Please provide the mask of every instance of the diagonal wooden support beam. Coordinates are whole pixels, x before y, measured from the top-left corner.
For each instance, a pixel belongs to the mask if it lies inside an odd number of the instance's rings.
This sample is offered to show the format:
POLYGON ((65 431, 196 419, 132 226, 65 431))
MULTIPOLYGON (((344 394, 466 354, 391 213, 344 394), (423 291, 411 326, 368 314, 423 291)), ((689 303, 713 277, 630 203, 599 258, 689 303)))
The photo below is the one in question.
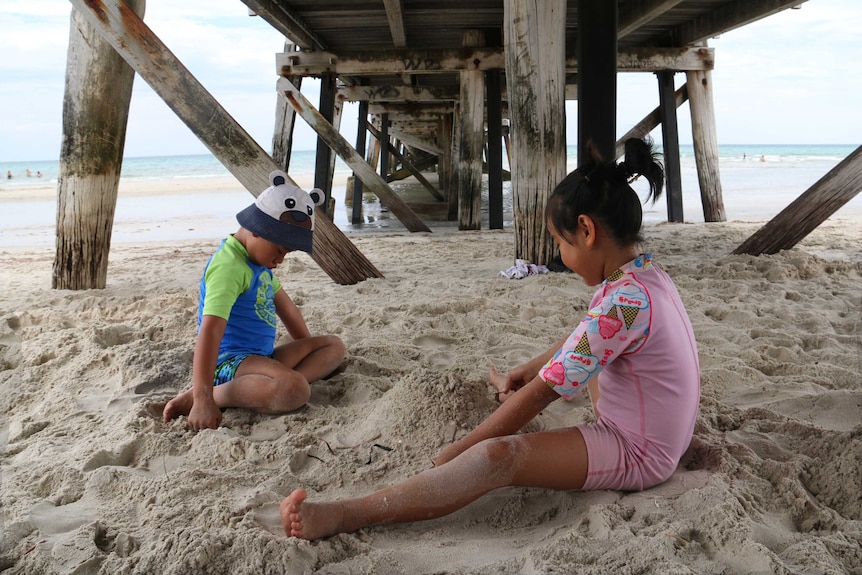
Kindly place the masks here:
POLYGON ((368 189, 376 195, 405 226, 410 232, 431 231, 410 208, 338 132, 311 104, 290 81, 281 77, 277 83, 278 90, 283 93, 292 107, 326 143, 354 172, 368 189))
MULTIPOLYGON (((409 160, 402 155, 390 142, 386 141, 385 144, 389 148, 389 153, 393 155, 417 180, 421 184, 426 188, 437 201, 442 201, 446 198, 428 181, 417 167, 409 160)), ((366 121, 366 129, 384 146, 382 134, 370 123, 366 121)))
MULTIPOLYGON (((274 161, 199 82, 142 20, 121 0, 70 0, 73 6, 153 89, 202 142, 209 149, 249 192, 256 196, 269 185, 269 172, 280 168, 274 161)), ((333 280, 341 284, 352 284, 373 277, 384 277, 330 220, 321 216, 316 222, 312 257, 333 280)))
MULTIPOLYGON (((615 159, 618 160, 623 156, 624 152, 625 141, 631 138, 642 138, 648 134, 661 123, 661 114, 660 107, 656 107, 639 122, 624 134, 615 144, 615 159)), ((685 84, 674 92, 674 103, 678 109, 682 104, 688 100, 687 86, 685 84)))
POLYGON ((773 254, 785 249, 790 249, 844 205, 856 196, 862 189, 862 145, 861 145, 759 230, 734 250, 733 254, 748 254, 752 255, 773 254))

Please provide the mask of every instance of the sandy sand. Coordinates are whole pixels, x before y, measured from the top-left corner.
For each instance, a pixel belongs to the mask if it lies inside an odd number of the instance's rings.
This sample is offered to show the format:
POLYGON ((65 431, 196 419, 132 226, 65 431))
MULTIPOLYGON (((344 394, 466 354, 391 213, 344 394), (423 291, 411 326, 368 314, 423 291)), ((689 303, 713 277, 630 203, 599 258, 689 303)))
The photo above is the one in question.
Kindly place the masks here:
MULTIPOLYGON (((760 223, 650 225, 646 244, 677 282, 699 341, 703 386, 701 411, 693 443, 675 475, 665 484, 640 493, 602 492, 584 493, 515 488, 500 489, 452 516, 424 523, 372 528, 311 543, 284 537, 276 506, 295 486, 306 486, 314 499, 360 494, 425 469, 441 447, 479 422, 496 407, 485 377, 490 363, 504 369, 525 360, 574 327, 593 292, 571 273, 508 280, 496 274, 512 264, 511 231, 362 234, 352 239, 387 279, 337 286, 307 256, 295 253, 277 274, 302 309, 313 333, 338 333, 349 347, 345 372, 315 386, 310 404, 279 418, 228 409, 222 428, 194 434, 182 419, 164 425, 149 408, 189 385, 199 274, 216 241, 115 245, 106 290, 72 292, 50 290, 52 247, 2 249, 4 297, 0 301, 0 498, 3 536, 0 569, 9 574, 76 573, 249 574, 253 573, 488 574, 588 573, 862 574, 862 318, 862 222, 838 214, 793 250, 764 257, 728 256, 760 223)), ((556 402, 527 429, 552 428, 592 419, 587 397, 556 402)))

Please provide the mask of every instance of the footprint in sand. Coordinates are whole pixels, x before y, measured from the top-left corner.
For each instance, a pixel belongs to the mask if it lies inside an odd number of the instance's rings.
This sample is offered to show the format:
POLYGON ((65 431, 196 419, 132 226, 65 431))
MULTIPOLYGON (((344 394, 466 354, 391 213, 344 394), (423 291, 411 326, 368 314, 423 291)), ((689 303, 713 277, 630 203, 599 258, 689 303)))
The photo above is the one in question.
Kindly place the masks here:
POLYGON ((424 354, 426 360, 432 367, 439 368, 447 368, 452 366, 455 362, 455 355, 453 351, 457 345, 457 341, 451 338, 433 335, 424 335, 413 338, 413 343, 420 347, 425 348, 430 351, 424 354))

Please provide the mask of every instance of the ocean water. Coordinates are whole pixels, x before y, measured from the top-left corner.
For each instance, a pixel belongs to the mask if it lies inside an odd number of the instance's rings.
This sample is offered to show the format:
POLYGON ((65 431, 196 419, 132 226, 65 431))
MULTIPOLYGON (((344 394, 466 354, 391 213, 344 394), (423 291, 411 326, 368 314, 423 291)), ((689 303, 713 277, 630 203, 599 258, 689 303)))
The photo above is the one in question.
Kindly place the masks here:
MULTIPOLYGON (((723 198, 728 220, 769 220, 806 190, 855 149, 855 145, 725 145, 719 147, 719 166, 723 198)), ((223 194, 202 203, 200 194, 175 194, 157 197, 119 197, 112 238, 113 242, 194 239, 223 236, 237 226, 233 215, 251 201, 251 196, 240 189, 237 194, 223 194), (193 226, 188 225, 189 216, 195 221, 193 226)), ((206 155, 125 158, 121 175, 122 181, 143 182, 221 179, 231 175, 214 156, 206 155)), ((56 200, 12 201, 0 212, 0 246, 53 244, 56 213, 56 200)), ((0 202, 4 191, 26 192, 28 188, 57 186, 58 160, 26 162, 0 162, 0 202), (3 177, 7 171, 14 175, 11 179, 3 177)), ((331 193, 337 202, 333 221, 346 232, 405 229, 371 194, 366 194, 363 203, 363 224, 350 224, 350 208, 344 205, 344 186, 336 186, 331 193)), ((700 222, 704 221, 692 146, 681 146, 681 172, 683 192, 683 212, 685 221, 700 222)), ((313 174, 315 152, 299 151, 292 156, 290 173, 313 174)), ((656 204, 644 206, 645 222, 666 221, 666 204, 663 196, 656 204)), ((416 184, 394 183, 392 187, 413 198, 434 202, 425 189, 416 184)), ((862 215, 862 197, 861 193, 832 217, 862 215)), ((511 225, 511 196, 509 182, 504 182, 505 225, 511 225)), ((426 222, 446 226, 437 211, 419 216, 426 222)), ((338 158, 336 165, 337 182, 352 171, 338 158)), ((576 150, 571 146, 568 151, 568 170, 576 168, 576 150)), ((643 182, 634 183, 636 190, 643 191, 643 182)), ((485 187, 485 208, 487 213, 487 191, 485 187)), ((485 214, 483 226, 488 226, 485 214)))

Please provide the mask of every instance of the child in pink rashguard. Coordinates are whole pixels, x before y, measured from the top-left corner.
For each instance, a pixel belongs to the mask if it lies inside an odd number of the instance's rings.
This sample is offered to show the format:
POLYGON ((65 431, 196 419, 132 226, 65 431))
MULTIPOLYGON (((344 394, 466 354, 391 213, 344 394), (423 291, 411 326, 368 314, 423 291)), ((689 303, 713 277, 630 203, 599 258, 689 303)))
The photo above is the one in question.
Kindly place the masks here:
POLYGON ((544 487, 554 489, 602 489, 643 490, 670 478, 691 439, 698 411, 700 383, 697 349, 690 322, 673 282, 649 254, 638 253, 643 217, 640 200, 628 183, 634 175, 647 178, 653 202, 661 193, 664 173, 648 141, 628 139, 624 163, 604 163, 597 157, 571 173, 556 187, 546 207, 546 222, 564 263, 589 285, 599 286, 586 315, 571 335, 564 337, 540 355, 502 375, 491 367, 490 381, 499 391, 500 407, 471 432, 442 451, 432 468, 366 496, 332 501, 308 501, 305 489, 296 489, 281 502, 281 518, 287 536, 315 539, 372 525, 437 518, 460 509, 492 489, 508 486, 544 487), (557 398, 570 398, 587 386, 598 420, 593 424, 522 434, 518 431, 557 398))

